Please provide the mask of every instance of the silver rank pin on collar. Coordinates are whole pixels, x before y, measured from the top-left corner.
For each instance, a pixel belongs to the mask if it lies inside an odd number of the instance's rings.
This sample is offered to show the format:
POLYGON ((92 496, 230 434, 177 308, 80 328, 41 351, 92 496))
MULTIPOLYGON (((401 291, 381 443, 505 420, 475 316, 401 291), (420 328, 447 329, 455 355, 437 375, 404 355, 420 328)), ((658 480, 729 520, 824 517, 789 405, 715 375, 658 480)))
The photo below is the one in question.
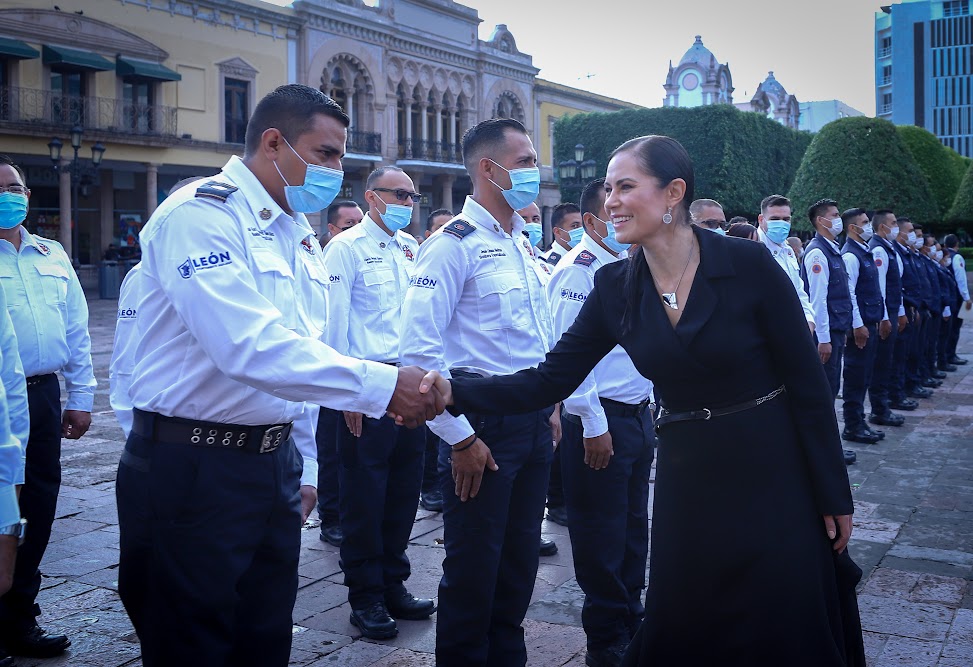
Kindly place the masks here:
POLYGON ((270 219, 273 213, 267 208, 263 208, 259 213, 260 218, 265 221, 270 219))

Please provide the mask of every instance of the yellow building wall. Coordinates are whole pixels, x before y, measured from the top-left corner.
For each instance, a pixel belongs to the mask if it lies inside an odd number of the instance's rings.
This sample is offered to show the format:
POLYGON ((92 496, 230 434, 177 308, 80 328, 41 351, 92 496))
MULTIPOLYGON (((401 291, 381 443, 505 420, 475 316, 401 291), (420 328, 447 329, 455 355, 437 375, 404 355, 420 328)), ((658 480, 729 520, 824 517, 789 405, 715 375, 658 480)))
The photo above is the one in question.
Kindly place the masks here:
POLYGON ((553 165, 553 138, 548 131, 548 119, 552 117, 559 120, 563 116, 585 112, 580 109, 550 102, 540 102, 540 126, 538 129, 538 133, 540 140, 540 163, 546 165, 553 165))

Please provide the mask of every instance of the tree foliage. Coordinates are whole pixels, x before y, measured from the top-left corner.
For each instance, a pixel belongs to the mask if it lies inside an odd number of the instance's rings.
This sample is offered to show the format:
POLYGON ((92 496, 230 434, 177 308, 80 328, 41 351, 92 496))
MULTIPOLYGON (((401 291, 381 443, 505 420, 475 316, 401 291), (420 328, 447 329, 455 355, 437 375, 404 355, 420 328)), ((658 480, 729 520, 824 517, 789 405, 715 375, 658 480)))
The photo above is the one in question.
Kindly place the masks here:
MULTIPOLYGON (((729 105, 715 105, 690 109, 668 108, 624 110, 618 112, 581 114, 560 118, 555 127, 556 162, 573 159, 574 146, 579 143, 585 145, 585 158, 595 159, 598 177, 604 175, 611 152, 622 143, 635 137, 654 134, 670 136, 681 142, 693 160, 695 175, 695 198, 713 198, 723 205, 728 218, 734 215, 755 216, 760 202, 766 195, 787 192, 811 140, 811 135, 789 129, 759 114, 742 112, 729 105)), ((562 187, 562 197, 577 197, 577 190, 562 187)))
POLYGON ((871 209, 890 208, 898 214, 923 223, 934 223, 939 217, 939 209, 924 175, 893 124, 884 120, 865 117, 842 118, 826 125, 814 138, 804 157, 789 195, 794 204, 795 220, 803 229, 811 229, 804 211, 818 199, 827 198, 836 200, 841 210, 856 207, 871 209))
POLYGON ((949 224, 966 223, 973 223, 973 166, 968 168, 964 178, 959 187, 958 192, 953 205, 946 217, 949 224))
POLYGON ((926 179, 937 205, 940 216, 944 217, 951 208, 966 169, 958 169, 958 164, 952 156, 963 158, 941 143, 937 137, 927 130, 913 125, 897 126, 898 132, 926 179))

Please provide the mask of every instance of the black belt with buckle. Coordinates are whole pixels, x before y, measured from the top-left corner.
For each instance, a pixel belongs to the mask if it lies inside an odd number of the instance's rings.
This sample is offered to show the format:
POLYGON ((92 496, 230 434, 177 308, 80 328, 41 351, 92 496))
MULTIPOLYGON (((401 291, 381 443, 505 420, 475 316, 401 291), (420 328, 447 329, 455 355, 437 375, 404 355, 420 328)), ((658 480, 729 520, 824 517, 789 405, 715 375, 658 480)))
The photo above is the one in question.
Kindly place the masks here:
MULTIPOLYGON (((600 402, 605 412, 606 416, 612 416, 626 418, 641 417, 652 404, 648 398, 641 402, 636 404, 629 404, 606 398, 599 398, 600 402)), ((582 424, 580 417, 568 412, 562 410, 562 418, 566 419, 576 424, 582 424)))
POLYGON ((724 416, 754 408, 779 396, 785 392, 786 388, 782 385, 765 396, 722 408, 711 409, 707 408, 691 411, 675 413, 667 411, 665 407, 661 408, 655 422, 655 428, 657 432, 663 425, 683 421, 695 421, 699 420, 708 421, 715 417, 724 416))
POLYGON ((48 379, 56 377, 56 375, 52 373, 48 374, 34 376, 26 378, 26 386, 31 387, 36 386, 48 380, 48 379))
POLYGON ((293 423, 257 426, 238 425, 208 422, 170 417, 137 409, 133 410, 133 432, 144 438, 160 442, 177 443, 186 443, 197 446, 214 447, 239 450, 260 454, 272 452, 286 442, 292 429, 293 423))

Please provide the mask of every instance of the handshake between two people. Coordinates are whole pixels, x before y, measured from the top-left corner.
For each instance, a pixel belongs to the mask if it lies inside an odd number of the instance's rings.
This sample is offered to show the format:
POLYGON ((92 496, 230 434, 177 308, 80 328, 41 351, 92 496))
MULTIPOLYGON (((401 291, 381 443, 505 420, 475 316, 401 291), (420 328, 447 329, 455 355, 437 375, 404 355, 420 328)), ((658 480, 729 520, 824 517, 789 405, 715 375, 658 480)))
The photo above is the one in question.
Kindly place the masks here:
MULTIPOLYGON (((387 415, 395 420, 397 424, 412 428, 419 426, 444 412, 446 407, 453 404, 451 382, 435 371, 428 372, 414 366, 400 368, 395 390, 387 410, 387 415)), ((477 496, 485 470, 497 471, 498 469, 488 446, 474 433, 468 439, 452 445, 451 464, 456 496, 464 502, 477 496)))

